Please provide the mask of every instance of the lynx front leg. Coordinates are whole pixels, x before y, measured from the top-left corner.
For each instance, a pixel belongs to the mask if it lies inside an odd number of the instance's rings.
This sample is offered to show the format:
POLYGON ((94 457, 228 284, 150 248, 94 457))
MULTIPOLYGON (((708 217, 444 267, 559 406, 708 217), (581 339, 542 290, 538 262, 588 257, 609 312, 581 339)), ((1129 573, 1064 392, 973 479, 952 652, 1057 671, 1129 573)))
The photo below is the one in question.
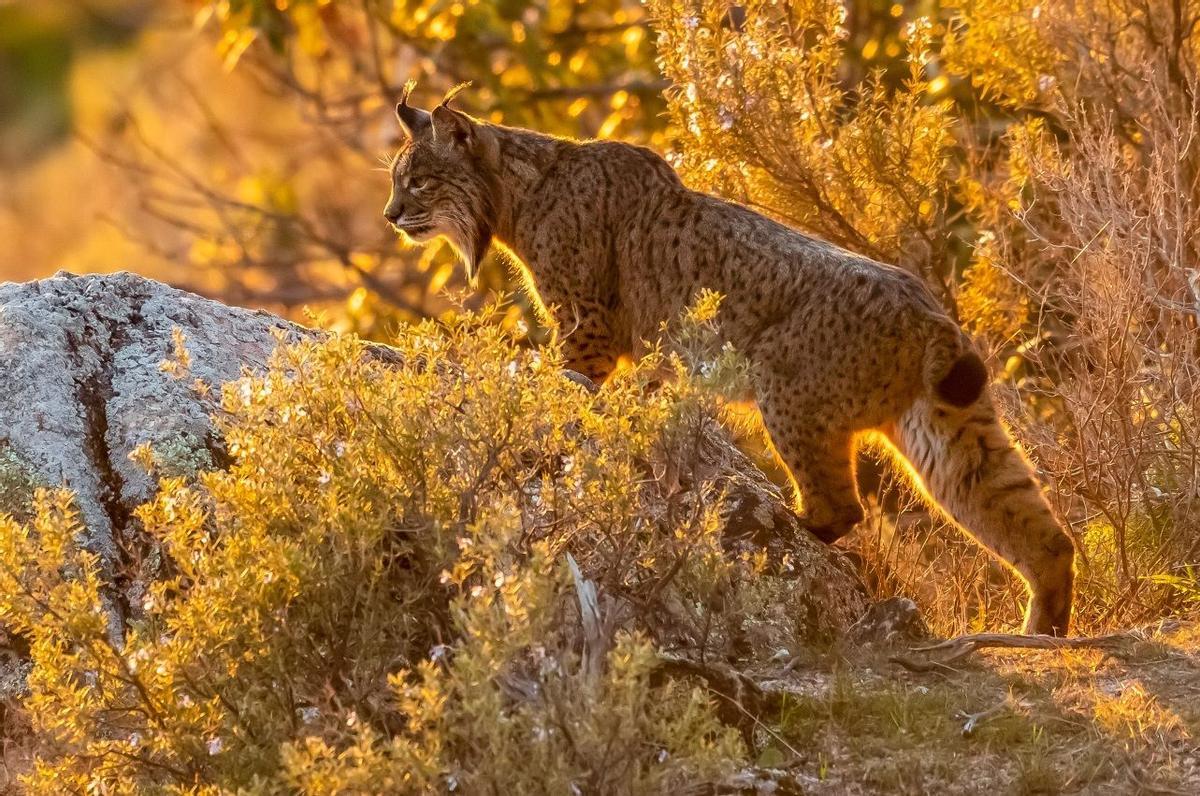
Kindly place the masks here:
POLYGON ((814 414, 801 411, 795 406, 779 405, 787 396, 765 391, 760 402, 764 420, 774 446, 791 473, 800 498, 802 518, 808 530, 824 542, 831 543, 851 532, 864 516, 855 481, 852 436, 849 432, 831 431, 822 428, 813 420, 814 414))
POLYGON ((592 302, 574 303, 570 309, 559 311, 559 324, 562 350, 567 368, 579 372, 598 384, 604 381, 616 366, 619 354, 615 343, 607 309, 592 302))
POLYGON ((864 519, 864 513, 856 488, 850 434, 830 434, 822 438, 785 442, 783 447, 777 446, 795 481, 800 494, 803 518, 807 529, 823 542, 831 543, 848 534, 864 519))

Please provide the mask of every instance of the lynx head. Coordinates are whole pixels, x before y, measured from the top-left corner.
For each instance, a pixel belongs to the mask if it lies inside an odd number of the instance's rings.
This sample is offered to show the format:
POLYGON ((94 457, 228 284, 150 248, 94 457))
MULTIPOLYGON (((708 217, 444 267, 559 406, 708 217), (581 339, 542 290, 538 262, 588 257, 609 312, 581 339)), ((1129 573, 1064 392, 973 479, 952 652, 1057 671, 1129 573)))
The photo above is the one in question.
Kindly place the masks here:
POLYGON ((414 241, 423 242, 442 235, 449 240, 466 266, 468 277, 473 280, 479 265, 489 246, 496 218, 495 175, 497 171, 498 143, 486 126, 448 105, 465 85, 454 88, 432 112, 408 106, 408 97, 415 83, 409 82, 395 110, 405 140, 391 163, 391 193, 384 212, 385 218, 394 228, 414 241))

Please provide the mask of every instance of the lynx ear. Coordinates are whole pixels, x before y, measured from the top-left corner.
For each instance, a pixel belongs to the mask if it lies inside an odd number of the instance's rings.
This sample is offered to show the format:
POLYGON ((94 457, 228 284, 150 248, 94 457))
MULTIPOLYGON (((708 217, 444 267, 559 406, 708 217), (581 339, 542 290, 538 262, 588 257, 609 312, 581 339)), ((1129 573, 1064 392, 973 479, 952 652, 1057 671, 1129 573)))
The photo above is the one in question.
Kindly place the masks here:
POLYGON ((462 83, 451 89, 431 114, 434 137, 438 139, 444 139, 468 147, 474 144, 476 131, 474 122, 468 115, 449 107, 449 103, 470 83, 462 83))
POLYGON ((461 112, 451 109, 443 105, 438 105, 431 114, 434 139, 440 140, 448 140, 468 148, 473 144, 475 131, 474 124, 470 118, 461 112))
POLYGON ((432 119, 430 113, 421 109, 413 108, 408 105, 408 99, 416 84, 416 80, 411 80, 406 83, 399 102, 396 107, 396 115, 402 130, 408 138, 415 139, 423 135, 432 128, 432 119))

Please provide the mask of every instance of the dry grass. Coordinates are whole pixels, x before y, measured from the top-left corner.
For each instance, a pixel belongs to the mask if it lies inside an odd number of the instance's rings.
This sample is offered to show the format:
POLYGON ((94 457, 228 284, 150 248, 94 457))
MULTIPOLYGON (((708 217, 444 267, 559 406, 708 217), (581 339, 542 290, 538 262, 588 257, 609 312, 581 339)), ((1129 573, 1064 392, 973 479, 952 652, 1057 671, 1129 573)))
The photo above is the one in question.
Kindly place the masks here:
POLYGON ((1182 630, 1158 631, 1114 655, 1091 651, 1007 651, 983 654, 957 670, 918 675, 886 663, 881 656, 863 655, 829 659, 823 678, 785 681, 779 686, 789 692, 773 724, 784 741, 763 743, 759 763, 785 767, 806 793, 1194 793, 1200 786, 1200 699, 1200 632, 1195 625, 1182 630), (963 728, 974 714, 983 714, 970 733, 963 728))

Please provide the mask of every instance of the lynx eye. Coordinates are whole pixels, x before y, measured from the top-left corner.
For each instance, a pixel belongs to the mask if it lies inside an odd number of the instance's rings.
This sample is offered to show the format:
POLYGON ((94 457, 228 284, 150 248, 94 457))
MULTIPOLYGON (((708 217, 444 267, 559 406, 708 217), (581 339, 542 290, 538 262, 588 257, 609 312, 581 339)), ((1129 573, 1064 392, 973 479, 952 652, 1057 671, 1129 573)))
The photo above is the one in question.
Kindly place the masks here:
POLYGON ((410 191, 417 192, 425 190, 431 186, 433 181, 428 177, 418 177, 410 180, 408 186, 410 191))

